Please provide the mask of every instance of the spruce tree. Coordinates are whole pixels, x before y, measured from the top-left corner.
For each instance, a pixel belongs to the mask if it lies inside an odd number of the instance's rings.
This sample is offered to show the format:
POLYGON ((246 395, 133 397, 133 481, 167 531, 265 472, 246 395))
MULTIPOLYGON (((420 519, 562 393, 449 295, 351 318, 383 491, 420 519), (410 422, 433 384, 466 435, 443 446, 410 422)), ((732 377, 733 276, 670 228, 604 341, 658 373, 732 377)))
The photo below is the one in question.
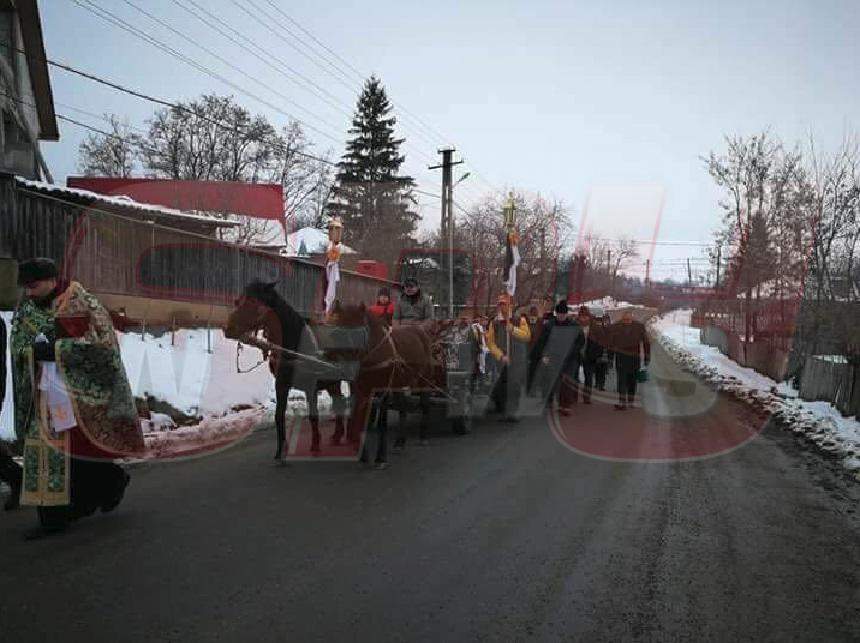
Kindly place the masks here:
POLYGON ((336 180, 328 207, 329 216, 341 216, 344 226, 344 242, 366 256, 389 263, 396 259, 401 248, 407 246, 419 216, 410 208, 415 204, 410 189, 416 184, 411 177, 398 175, 405 158, 398 150, 405 139, 394 137, 395 118, 384 88, 378 78, 371 76, 365 83, 353 118, 345 153, 338 165, 336 180))

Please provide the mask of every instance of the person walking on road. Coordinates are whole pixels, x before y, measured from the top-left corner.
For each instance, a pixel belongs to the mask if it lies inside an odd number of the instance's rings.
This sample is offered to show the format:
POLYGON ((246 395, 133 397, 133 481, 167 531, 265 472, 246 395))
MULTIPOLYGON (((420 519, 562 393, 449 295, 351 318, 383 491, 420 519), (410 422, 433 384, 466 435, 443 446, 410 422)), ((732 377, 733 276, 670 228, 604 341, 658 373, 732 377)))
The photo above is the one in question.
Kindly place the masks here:
POLYGON ((56 266, 51 259, 31 259, 19 265, 19 282, 25 293, 13 317, 11 338, 16 433, 24 439, 23 458, 24 462, 21 504, 37 507, 40 526, 26 534, 29 539, 65 529, 70 521, 90 515, 99 509, 104 512, 113 511, 122 500, 130 476, 112 460, 121 457, 141 454, 144 450, 143 437, 134 401, 121 359, 113 324, 107 310, 77 282, 64 283, 59 280, 56 266))
POLYGON ((644 324, 634 319, 632 311, 628 309, 624 311, 621 320, 611 327, 611 345, 615 360, 619 401, 614 407, 618 410, 626 410, 633 406, 637 383, 637 375, 642 363, 647 367, 650 361, 650 345, 644 324))
POLYGON ((609 335, 611 322, 608 314, 593 314, 590 334, 591 340, 602 348, 596 359, 594 369, 595 385, 598 390, 605 391, 606 387, 606 382, 610 359, 610 340, 609 335))
POLYGON ((527 318, 521 315, 517 318, 512 316, 510 298, 505 292, 497 300, 497 313, 489 325, 486 341, 489 351, 497 365, 498 377, 493 388, 492 397, 505 422, 518 422, 517 414, 522 387, 526 378, 528 344, 531 336, 527 318))
POLYGON ((595 336, 594 330, 596 325, 588 307, 583 305, 578 310, 577 320, 582 330, 582 338, 579 344, 581 348, 580 358, 583 372, 583 400, 584 404, 590 404, 599 360, 605 352, 605 348, 595 336))
POLYGON ((553 317, 545 321, 540 336, 533 349, 532 362, 536 371, 532 378, 536 389, 542 389, 541 394, 548 396, 550 405, 557 398, 560 414, 569 416, 574 397, 577 373, 579 369, 579 354, 582 344, 582 333, 578 322, 570 316, 567 302, 561 299, 555 307, 553 317))

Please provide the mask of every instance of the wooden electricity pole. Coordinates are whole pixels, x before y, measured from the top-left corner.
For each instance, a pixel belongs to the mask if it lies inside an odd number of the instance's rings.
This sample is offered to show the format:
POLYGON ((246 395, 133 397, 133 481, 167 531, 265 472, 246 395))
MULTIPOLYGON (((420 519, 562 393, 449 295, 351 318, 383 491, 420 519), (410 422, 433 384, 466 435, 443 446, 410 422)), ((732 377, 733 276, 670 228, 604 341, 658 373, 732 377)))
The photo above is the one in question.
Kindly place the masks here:
MULTIPOLYGON (((454 241, 453 190, 452 167, 464 161, 453 161, 454 147, 438 149, 438 153, 442 155, 442 161, 440 165, 430 166, 429 169, 442 169, 441 221, 440 228, 440 260, 444 255, 445 244, 447 240, 447 251, 449 318, 454 319, 454 271, 453 248, 454 241)), ((444 266, 446 262, 442 259, 440 263, 444 266)))
POLYGON ((716 271, 715 288, 720 288, 720 281, 721 259, 721 245, 718 245, 717 249, 716 264, 716 271))

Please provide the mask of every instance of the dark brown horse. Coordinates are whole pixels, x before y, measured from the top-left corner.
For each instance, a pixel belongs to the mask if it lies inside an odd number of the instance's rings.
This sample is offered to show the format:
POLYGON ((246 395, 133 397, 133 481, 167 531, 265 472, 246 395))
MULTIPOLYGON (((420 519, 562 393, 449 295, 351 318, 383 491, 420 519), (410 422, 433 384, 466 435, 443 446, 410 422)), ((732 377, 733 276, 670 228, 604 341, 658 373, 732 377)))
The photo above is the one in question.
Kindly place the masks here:
POLYGON ((315 336, 304 319, 276 292, 275 283, 251 282, 235 303, 235 309, 230 315, 225 333, 227 337, 258 346, 268 358, 270 370, 275 378, 276 401, 275 416, 277 438, 276 461, 283 461, 286 434, 285 416, 290 388, 295 388, 305 393, 308 406, 308 416, 312 429, 312 453, 320 453, 319 415, 317 398, 319 390, 326 390, 332 397, 336 418, 335 438, 343 434, 343 413, 345 406, 340 389, 341 380, 337 368, 321 360, 315 336), (262 330, 262 341, 255 336, 262 330))
MULTIPOLYGON (((374 395, 381 395, 381 409, 376 464, 384 466, 387 461, 387 427, 386 412, 391 393, 408 389, 421 392, 422 432, 423 438, 429 412, 429 393, 439 387, 434 381, 434 366, 428 329, 423 326, 402 326, 388 328, 376 317, 368 312, 363 304, 357 306, 337 306, 331 316, 333 323, 346 327, 365 327, 368 335, 367 351, 359 357, 358 373, 351 385, 351 394, 353 405, 348 427, 348 436, 351 441, 358 441, 367 424, 374 395)), ((402 428, 404 424, 401 420, 398 442, 403 442, 402 428)), ((367 459, 366 448, 361 455, 363 460, 367 459)))

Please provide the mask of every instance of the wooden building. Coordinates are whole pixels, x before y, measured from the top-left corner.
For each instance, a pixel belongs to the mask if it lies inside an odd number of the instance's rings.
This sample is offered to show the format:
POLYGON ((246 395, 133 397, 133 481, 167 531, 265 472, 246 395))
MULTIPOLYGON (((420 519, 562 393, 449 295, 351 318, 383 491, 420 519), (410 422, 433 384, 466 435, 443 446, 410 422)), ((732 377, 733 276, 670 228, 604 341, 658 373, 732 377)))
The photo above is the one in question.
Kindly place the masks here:
MULTIPOLYGON (((217 239, 215 233, 219 227, 232 224, 223 220, 186 214, 169 209, 26 180, 9 175, 0 175, 0 256, 19 259, 45 255, 56 260, 67 277, 80 281, 113 311, 135 325, 158 326, 222 326, 236 298, 246 284, 254 280, 273 281, 289 303, 307 318, 318 316, 322 308, 324 274, 322 267, 308 260, 271 253, 217 239)), ((379 285, 391 283, 345 270, 338 290, 344 303, 373 302, 379 285)))

